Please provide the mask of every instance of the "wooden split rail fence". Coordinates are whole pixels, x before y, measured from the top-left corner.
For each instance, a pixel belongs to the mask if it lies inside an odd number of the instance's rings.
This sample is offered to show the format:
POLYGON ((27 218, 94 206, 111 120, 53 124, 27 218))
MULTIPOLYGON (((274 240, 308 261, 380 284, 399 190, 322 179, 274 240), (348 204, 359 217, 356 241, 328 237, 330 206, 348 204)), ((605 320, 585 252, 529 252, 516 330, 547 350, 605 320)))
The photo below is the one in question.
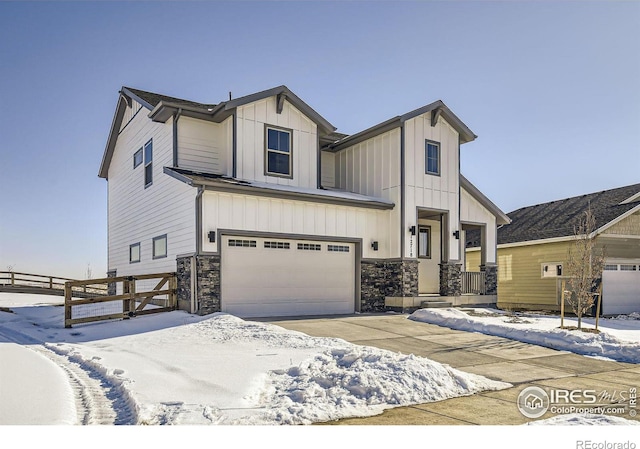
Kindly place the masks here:
MULTIPOLYGON (((76 281, 75 279, 46 275, 8 271, 0 271, 0 290, 24 293, 37 293, 54 294, 63 295, 66 281, 76 281)), ((91 286, 76 286, 73 291, 74 295, 79 296, 94 296, 98 294, 107 294, 107 287, 105 283, 101 285, 92 280, 91 286)))
POLYGON ((69 328, 75 324, 118 319, 127 319, 138 316, 176 310, 177 306, 177 279, 175 273, 157 273, 142 275, 71 281, 65 282, 65 327, 69 328), (106 296, 102 295, 91 298, 74 298, 74 288, 90 288, 94 284, 106 284, 110 286, 109 293, 113 293, 106 296), (152 289, 138 288, 138 281, 149 281, 159 279, 152 289), (117 305, 118 301, 122 304, 121 310, 117 305), (114 294, 119 291, 123 292, 120 294, 114 294), (91 307, 98 305, 101 307, 91 307))

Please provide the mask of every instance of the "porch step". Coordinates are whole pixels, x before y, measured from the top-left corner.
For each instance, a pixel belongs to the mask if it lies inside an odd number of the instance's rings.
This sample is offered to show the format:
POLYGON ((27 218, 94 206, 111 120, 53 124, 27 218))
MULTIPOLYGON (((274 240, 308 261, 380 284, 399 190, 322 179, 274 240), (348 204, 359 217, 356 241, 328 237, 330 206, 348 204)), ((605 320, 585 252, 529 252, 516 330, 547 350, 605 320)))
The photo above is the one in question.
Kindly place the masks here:
POLYGON ((421 308, 445 308, 452 307, 452 303, 450 302, 439 300, 426 300, 421 302, 421 308))

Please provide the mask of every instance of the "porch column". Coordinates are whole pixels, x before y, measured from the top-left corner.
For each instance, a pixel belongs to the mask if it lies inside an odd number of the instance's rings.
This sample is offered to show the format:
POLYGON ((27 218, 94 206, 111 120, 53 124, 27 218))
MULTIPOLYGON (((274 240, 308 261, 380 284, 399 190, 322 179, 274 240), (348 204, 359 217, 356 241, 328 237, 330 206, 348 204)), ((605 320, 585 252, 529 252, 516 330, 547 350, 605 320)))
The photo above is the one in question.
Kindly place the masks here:
POLYGON ((487 263, 480 266, 480 270, 485 273, 485 295, 497 295, 497 264, 487 263))
POLYGON ((440 270, 440 290, 439 292, 441 296, 461 296, 462 292, 462 266, 460 263, 448 262, 443 262, 439 264, 440 270))

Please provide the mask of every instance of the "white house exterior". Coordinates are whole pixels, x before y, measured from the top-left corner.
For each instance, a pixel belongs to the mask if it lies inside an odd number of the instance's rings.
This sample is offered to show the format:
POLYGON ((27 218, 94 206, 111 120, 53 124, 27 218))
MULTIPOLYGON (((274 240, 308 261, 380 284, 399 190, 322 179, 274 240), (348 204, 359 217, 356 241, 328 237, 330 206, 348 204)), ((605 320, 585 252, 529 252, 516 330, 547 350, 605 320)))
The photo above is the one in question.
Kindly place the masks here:
POLYGON ((445 298, 453 304, 496 302, 496 227, 509 219, 459 172, 460 145, 477 137, 440 100, 351 136, 336 133, 334 127, 286 87, 282 86, 218 104, 202 104, 123 87, 98 176, 108 180, 108 264, 111 276, 177 271, 179 307, 200 314, 223 311, 244 317, 343 314, 418 307, 424 301, 445 298), (481 277, 474 275, 475 291, 464 273, 464 231, 482 229, 481 277))

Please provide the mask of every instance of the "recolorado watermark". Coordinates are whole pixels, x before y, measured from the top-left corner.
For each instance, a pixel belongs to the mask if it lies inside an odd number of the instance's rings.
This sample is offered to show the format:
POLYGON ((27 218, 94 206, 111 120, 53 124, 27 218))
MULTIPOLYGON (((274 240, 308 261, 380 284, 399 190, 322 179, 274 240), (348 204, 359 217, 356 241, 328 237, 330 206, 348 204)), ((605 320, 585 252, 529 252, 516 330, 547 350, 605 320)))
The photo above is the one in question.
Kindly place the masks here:
POLYGON ((636 443, 629 441, 619 442, 603 441, 577 440, 576 443, 576 449, 636 449, 636 443))
MULTIPOLYGON (((622 416, 627 415, 632 418, 637 415, 637 387, 631 387, 625 390, 605 390, 583 389, 570 390, 564 389, 545 389, 534 386, 523 388, 518 397, 517 402, 518 409, 524 416, 533 419, 539 418, 548 412, 555 414, 593 414, 622 416)), ((610 449, 604 447, 601 449, 610 449)))

